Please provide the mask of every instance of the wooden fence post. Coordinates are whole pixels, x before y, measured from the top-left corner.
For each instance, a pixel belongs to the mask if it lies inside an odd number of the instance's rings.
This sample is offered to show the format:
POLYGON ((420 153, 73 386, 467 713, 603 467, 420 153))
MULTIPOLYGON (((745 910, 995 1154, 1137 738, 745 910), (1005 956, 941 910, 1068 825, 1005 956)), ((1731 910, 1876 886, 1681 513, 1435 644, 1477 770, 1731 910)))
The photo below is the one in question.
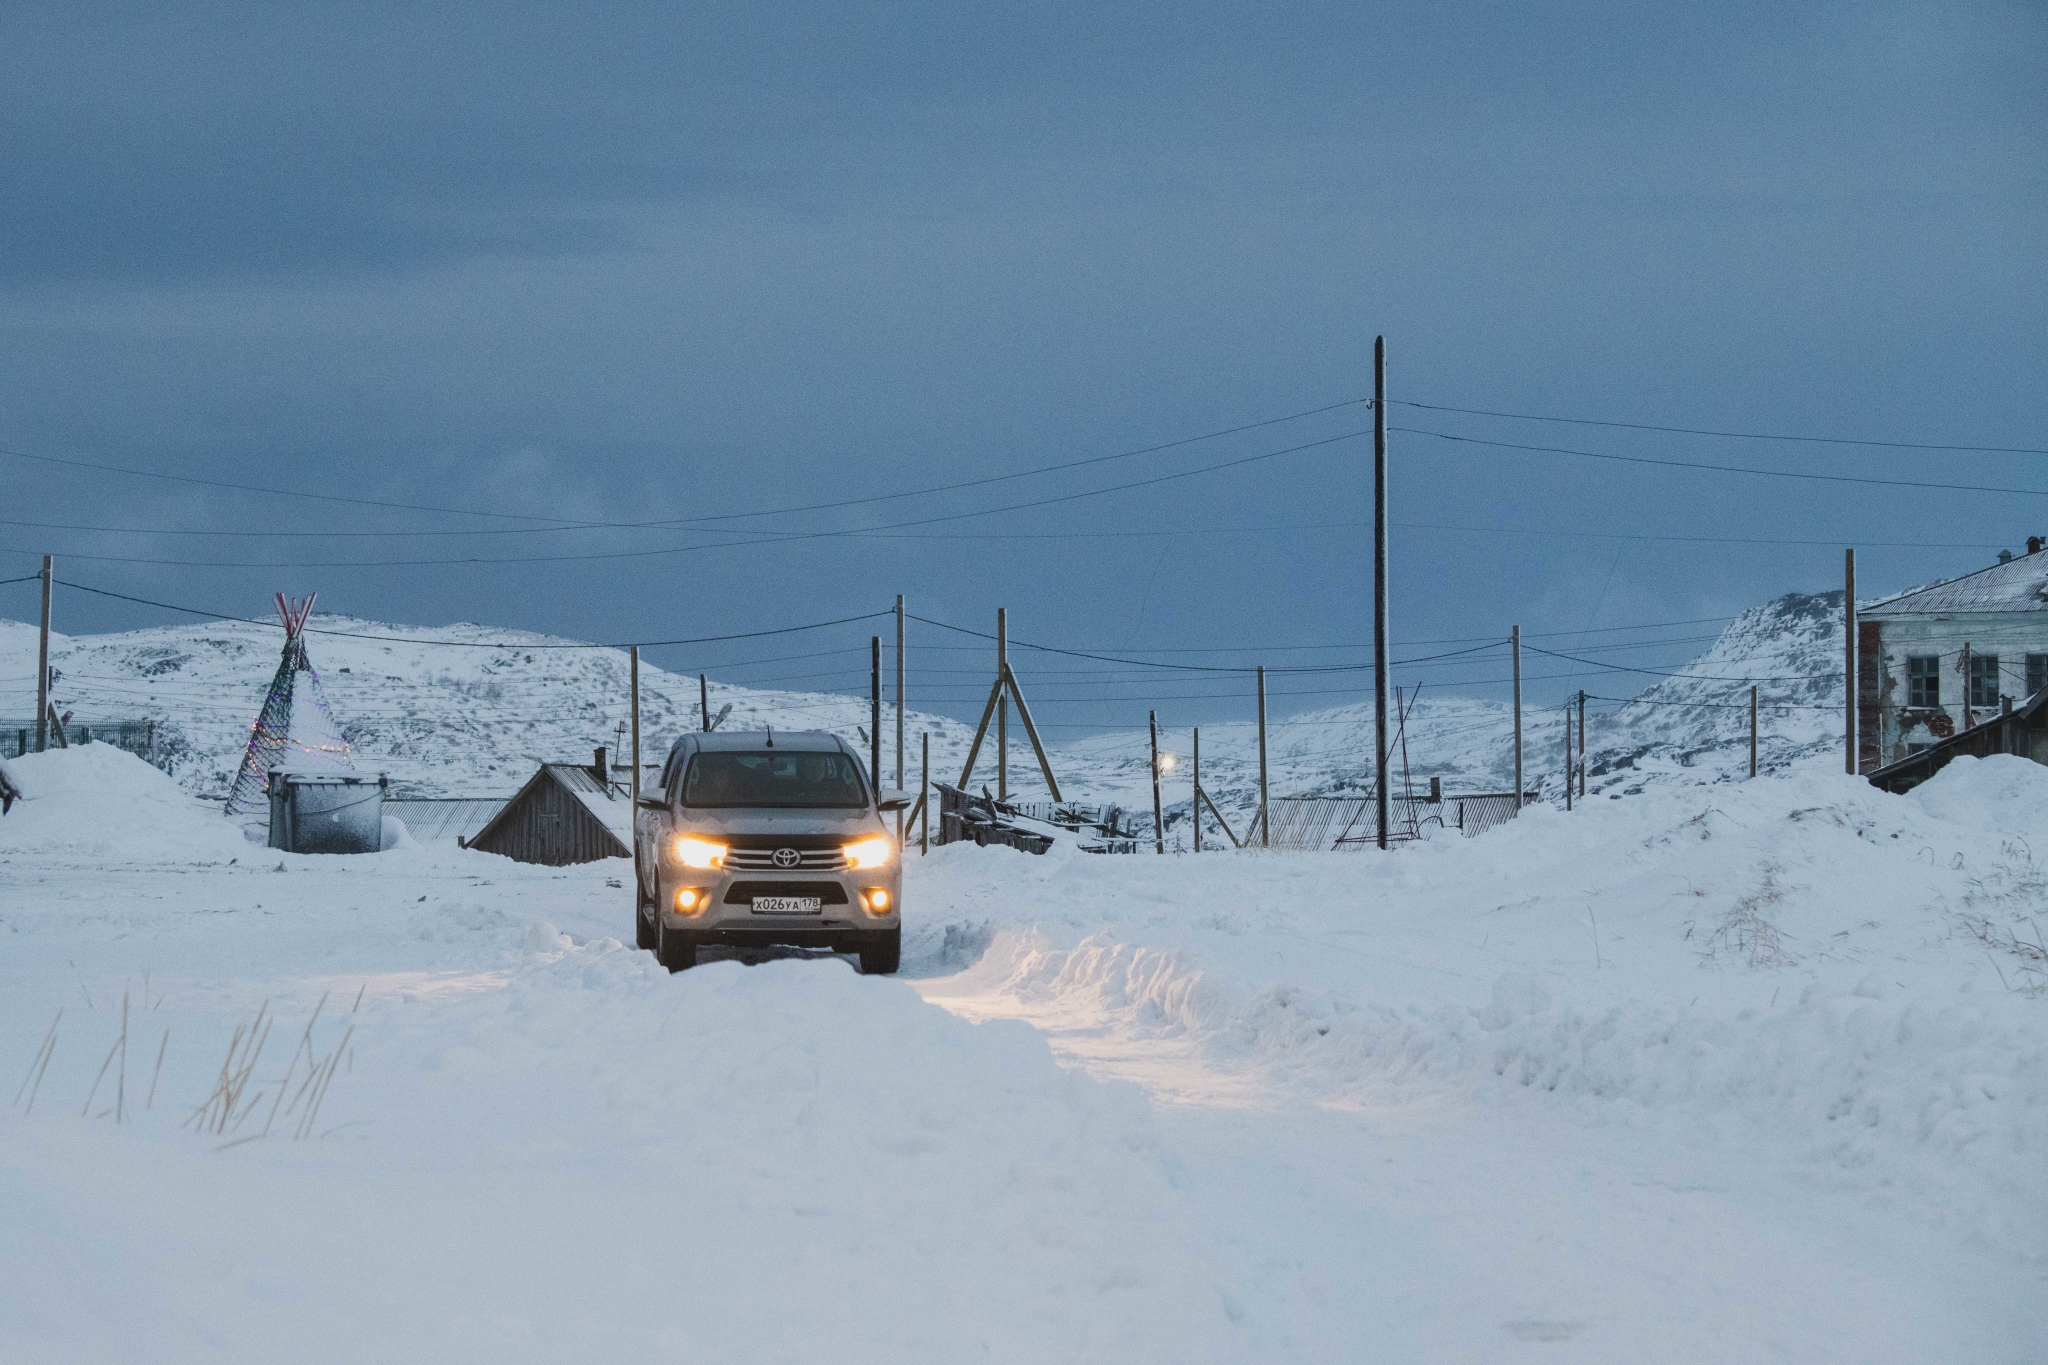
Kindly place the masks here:
POLYGON ((1259 797, 1258 817, 1260 832, 1259 847, 1270 848, 1268 771, 1267 754, 1267 721, 1265 669, 1261 664, 1257 669, 1257 711, 1258 733, 1259 797))

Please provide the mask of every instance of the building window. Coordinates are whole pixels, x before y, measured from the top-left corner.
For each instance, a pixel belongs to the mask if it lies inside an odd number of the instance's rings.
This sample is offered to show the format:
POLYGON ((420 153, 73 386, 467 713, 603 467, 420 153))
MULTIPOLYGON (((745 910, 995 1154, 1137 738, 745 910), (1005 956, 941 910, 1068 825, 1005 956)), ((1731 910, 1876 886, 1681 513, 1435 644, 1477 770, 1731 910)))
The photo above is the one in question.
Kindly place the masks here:
POLYGON ((1912 708, 1935 708, 1940 706, 1939 656, 1909 656, 1907 660, 1908 694, 1907 705, 1912 708))
POLYGON ((1972 652, 1969 657, 1968 704, 1973 707, 1995 708, 1999 705, 2000 691, 2000 656, 1972 652))
POLYGON ((2044 687, 2048 687, 2048 654, 2028 654, 2026 658, 2026 689, 2029 697, 2039 693, 2044 687))

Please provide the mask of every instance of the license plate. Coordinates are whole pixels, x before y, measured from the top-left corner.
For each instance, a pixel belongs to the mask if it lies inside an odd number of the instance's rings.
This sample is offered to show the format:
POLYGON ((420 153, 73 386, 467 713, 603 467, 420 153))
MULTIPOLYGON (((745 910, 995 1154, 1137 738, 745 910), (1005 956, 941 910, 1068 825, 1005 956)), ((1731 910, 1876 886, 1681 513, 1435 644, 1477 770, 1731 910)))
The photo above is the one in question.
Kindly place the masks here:
POLYGON ((760 896, 752 899, 752 909, 754 913, 769 914, 817 914, 822 908, 822 897, 774 896, 760 896))

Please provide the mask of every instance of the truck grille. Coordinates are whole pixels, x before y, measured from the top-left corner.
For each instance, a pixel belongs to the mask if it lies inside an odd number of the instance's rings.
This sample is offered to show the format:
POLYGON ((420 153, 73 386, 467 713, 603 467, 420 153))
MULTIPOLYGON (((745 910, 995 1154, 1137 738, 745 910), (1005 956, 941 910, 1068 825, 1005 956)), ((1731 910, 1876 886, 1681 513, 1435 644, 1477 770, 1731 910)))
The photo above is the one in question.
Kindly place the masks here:
POLYGON ((840 848, 811 849, 739 848, 729 848, 725 863, 728 870, 763 871, 839 871, 846 869, 846 861, 840 848), (795 854, 795 862, 789 860, 791 854, 795 854), (782 854, 782 861, 777 860, 778 853, 782 854))

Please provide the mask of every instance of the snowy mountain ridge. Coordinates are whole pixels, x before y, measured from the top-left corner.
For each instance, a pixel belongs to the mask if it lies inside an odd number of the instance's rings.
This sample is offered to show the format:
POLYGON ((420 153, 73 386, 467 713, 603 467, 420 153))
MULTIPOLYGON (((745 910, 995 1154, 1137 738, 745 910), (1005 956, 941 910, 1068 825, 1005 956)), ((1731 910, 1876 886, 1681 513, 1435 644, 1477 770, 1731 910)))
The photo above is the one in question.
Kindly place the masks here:
MULTIPOLYGON (((500 796, 515 790, 541 761, 585 761, 597 745, 621 753, 627 732, 629 660, 622 649, 570 647, 555 637, 470 624, 412 628, 328 615, 315 617, 308 648, 360 767, 390 774, 395 796, 500 796)), ((1703 654, 1590 724, 1589 791, 1617 796, 1650 784, 1715 782, 1747 771, 1748 682, 1762 688, 1762 761, 1772 770, 1814 759, 1838 746, 1840 594, 1790 594, 1745 612, 1703 654)), ((159 760, 188 791, 219 795, 231 781, 276 662, 281 636, 267 624, 217 622, 52 640, 58 706, 83 720, 148 718, 156 722, 159 760)), ((1512 711, 1501 701, 1426 694, 1411 708, 1395 767, 1419 793, 1436 777, 1449 792, 1509 791, 1513 774, 1512 711)), ((1371 788, 1373 707, 1368 701, 1273 718, 1267 746, 1274 795, 1365 794, 1371 788)), ((1065 798, 1123 805, 1149 824, 1150 796, 1146 735, 1123 730, 1049 746, 1065 798)), ((828 729, 866 753, 867 697, 713 684, 711 709, 732 708, 727 726, 828 729)), ((1249 719, 1202 726, 1202 784, 1239 828, 1257 803, 1257 729, 1249 719)), ((699 724, 697 680, 641 664, 643 758, 655 762, 676 733, 699 724)), ((908 781, 917 781, 917 735, 930 734, 934 780, 956 780, 972 736, 971 724, 915 710, 907 714, 908 781)), ((0 713, 25 717, 32 711, 35 629, 0 620, 0 713)), ((1563 721, 1556 707, 1525 710, 1524 781, 1561 796, 1563 721)), ((1184 824, 1191 802, 1188 730, 1162 728, 1161 745, 1177 762, 1161 781, 1169 828, 1184 824)), ((1020 726, 1012 725, 1010 791, 1024 801, 1046 797, 1020 726)), ((1649 677, 1648 672, 1588 674, 1594 696, 1622 696, 1626 689, 1596 679, 1649 677)), ((994 735, 985 742, 973 785, 994 784, 994 735)), ((893 721, 885 711, 883 767, 893 777, 893 721)))

